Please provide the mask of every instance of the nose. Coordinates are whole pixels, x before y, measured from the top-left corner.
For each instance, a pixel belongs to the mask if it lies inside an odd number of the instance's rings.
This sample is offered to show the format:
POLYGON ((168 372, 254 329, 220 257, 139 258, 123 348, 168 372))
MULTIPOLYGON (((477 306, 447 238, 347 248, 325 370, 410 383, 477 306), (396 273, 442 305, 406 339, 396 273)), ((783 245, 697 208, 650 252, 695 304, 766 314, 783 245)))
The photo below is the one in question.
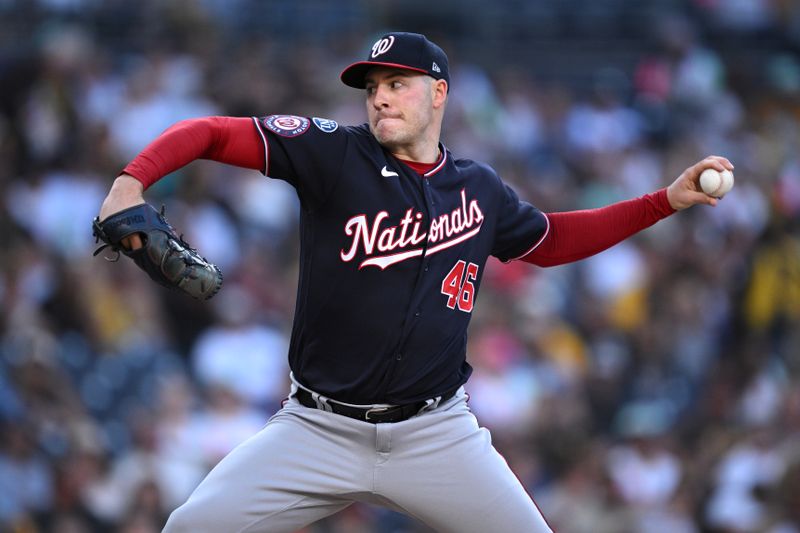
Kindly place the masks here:
POLYGON ((381 109, 389 106, 388 102, 387 97, 388 92, 382 85, 378 84, 374 89, 372 105, 377 109, 381 109))

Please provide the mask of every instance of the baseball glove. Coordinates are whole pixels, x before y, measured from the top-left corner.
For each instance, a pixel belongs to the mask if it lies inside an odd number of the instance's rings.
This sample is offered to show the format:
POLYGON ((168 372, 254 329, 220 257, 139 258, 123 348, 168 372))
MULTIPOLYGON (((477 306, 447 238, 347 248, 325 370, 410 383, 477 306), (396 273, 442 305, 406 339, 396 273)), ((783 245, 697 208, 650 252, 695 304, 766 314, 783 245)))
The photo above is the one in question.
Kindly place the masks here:
POLYGON ((184 241, 182 236, 178 237, 165 218, 164 208, 159 212, 148 204, 144 203, 123 210, 109 216, 101 222, 97 216, 93 221, 93 233, 97 243, 104 242, 94 253, 95 256, 108 247, 118 255, 108 261, 117 261, 122 253, 129 257, 156 282, 166 287, 179 290, 197 299, 205 300, 210 298, 218 292, 222 284, 222 275, 219 268, 202 257, 184 241), (141 235, 143 245, 140 249, 129 250, 124 247, 121 241, 125 238, 136 233, 141 235))

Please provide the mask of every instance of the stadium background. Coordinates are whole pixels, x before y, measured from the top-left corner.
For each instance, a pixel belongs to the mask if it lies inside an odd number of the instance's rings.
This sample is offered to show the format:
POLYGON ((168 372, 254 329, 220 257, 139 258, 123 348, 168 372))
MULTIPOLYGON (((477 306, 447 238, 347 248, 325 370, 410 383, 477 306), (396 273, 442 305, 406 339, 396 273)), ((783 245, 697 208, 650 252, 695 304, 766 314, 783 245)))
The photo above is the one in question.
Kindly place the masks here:
MULTIPOLYGON (((171 221, 226 273, 226 286, 214 300, 201 304, 157 288, 127 261, 111 267, 92 255, 90 224, 114 176, 147 142, 176 120, 203 115, 303 114, 359 124, 365 115, 361 96, 338 82, 338 72, 387 28, 424 32, 449 51, 453 80, 443 140, 456 155, 488 161, 525 197, 546 211, 594 207, 656 190, 705 153, 727 155, 736 165, 737 187, 715 209, 699 207, 666 220, 614 249, 581 263, 550 269, 490 262, 470 331, 471 406, 552 524, 561 532, 800 532, 800 107, 800 4, 787 0, 354 1, 228 0, 1 0, 0 13, 0 532, 153 532, 219 458, 265 422, 287 391, 285 352, 295 300, 297 203, 290 188, 257 173, 196 161, 150 189, 148 200, 167 204, 171 221)), ((357 505, 305 532, 423 532, 421 525, 377 508, 357 505)))

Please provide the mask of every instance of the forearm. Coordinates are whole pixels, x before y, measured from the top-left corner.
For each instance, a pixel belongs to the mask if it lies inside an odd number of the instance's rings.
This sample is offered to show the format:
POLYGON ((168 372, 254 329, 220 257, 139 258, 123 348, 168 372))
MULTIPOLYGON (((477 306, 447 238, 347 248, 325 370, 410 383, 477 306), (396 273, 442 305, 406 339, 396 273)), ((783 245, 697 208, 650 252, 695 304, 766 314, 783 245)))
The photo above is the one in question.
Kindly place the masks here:
POLYGON ((162 177, 198 159, 207 159, 242 167, 259 170, 264 168, 264 153, 263 142, 259 137, 250 118, 228 117, 206 117, 186 120, 177 123, 168 129, 151 143, 125 167, 122 173, 136 178, 146 189, 162 177))
POLYGON ((521 259, 527 262, 543 267, 560 265, 584 259, 607 249, 675 212, 668 201, 666 188, 653 193, 631 200, 619 202, 602 208, 547 214, 551 226, 548 235, 536 249, 521 259))

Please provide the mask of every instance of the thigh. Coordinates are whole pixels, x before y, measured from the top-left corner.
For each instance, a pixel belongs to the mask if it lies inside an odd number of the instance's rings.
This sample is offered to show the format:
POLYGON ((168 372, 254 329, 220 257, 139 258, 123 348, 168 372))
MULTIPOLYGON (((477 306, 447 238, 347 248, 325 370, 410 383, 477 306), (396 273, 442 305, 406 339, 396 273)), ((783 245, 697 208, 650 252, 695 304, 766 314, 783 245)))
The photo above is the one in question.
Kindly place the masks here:
POLYGON ((215 466, 183 505, 172 513, 164 530, 168 533, 213 531, 246 532, 292 532, 344 508, 352 502, 352 496, 363 491, 363 480, 367 479, 361 446, 369 443, 369 438, 352 425, 337 425, 337 418, 323 412, 307 409, 290 402, 268 422, 261 431, 241 444, 215 466))
POLYGON ((391 458, 383 465, 379 477, 384 494, 398 506, 438 531, 463 533, 492 531, 497 533, 536 532, 551 532, 549 527, 530 496, 502 457, 492 445, 488 430, 481 428, 467 406, 465 400, 461 399, 448 409, 423 415, 407 428, 400 427, 393 433, 391 458))

